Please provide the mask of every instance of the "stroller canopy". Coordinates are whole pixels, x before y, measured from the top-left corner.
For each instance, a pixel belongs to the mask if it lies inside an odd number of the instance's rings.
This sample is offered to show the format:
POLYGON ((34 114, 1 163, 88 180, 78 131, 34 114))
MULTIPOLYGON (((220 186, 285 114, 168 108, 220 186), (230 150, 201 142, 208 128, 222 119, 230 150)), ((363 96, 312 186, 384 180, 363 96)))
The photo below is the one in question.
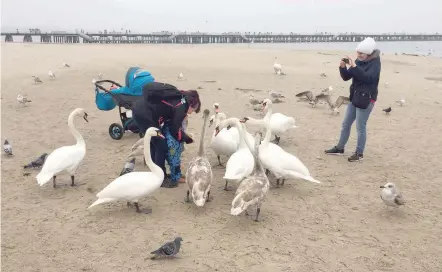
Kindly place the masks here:
POLYGON ((154 78, 149 71, 142 69, 139 67, 132 67, 127 70, 125 81, 126 86, 121 87, 117 89, 109 90, 110 93, 106 92, 100 92, 96 87, 96 104, 98 109, 106 111, 111 110, 117 106, 117 104, 111 95, 117 95, 137 96, 141 97, 143 94, 143 86, 149 83, 154 82, 154 78))

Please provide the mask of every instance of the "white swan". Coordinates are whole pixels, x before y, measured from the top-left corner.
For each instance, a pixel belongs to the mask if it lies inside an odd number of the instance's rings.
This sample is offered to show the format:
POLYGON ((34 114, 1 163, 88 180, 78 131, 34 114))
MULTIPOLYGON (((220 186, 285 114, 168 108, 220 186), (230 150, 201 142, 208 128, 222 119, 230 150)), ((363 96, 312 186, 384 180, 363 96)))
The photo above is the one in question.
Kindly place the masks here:
POLYGON ((275 144, 279 144, 280 140, 280 136, 277 136, 284 133, 288 130, 294 128, 298 128, 295 124, 295 119, 292 117, 290 117, 280 113, 273 113, 272 105, 273 105, 272 101, 269 99, 265 99, 263 102, 263 107, 264 107, 263 111, 266 111, 266 115, 265 115, 264 119, 270 117, 270 124, 271 132, 274 134, 275 138, 275 144))
POLYGON ((275 57, 274 63, 273 67, 276 74, 281 75, 282 71, 282 65, 278 63, 277 62, 277 57, 275 57))
POLYGON ((68 126, 72 134, 76 140, 76 145, 65 146, 55 149, 46 159, 41 171, 36 177, 38 183, 41 187, 52 179, 53 179, 53 187, 56 188, 56 175, 65 170, 71 175, 71 186, 75 186, 75 174, 76 170, 86 154, 86 147, 85 142, 82 136, 74 126, 73 121, 75 116, 82 116, 88 123, 88 115, 83 108, 77 108, 68 116, 68 126))
POLYGON ((186 198, 186 202, 190 202, 190 193, 192 196, 193 201, 198 207, 204 206, 205 202, 210 202, 210 192, 211 184, 213 179, 213 175, 210 163, 204 153, 204 140, 205 132, 209 114, 210 113, 208 109, 205 109, 203 113, 204 121, 201 135, 199 148, 197 156, 190 161, 189 166, 186 172, 186 182, 188 186, 187 194, 186 198))
MULTIPOLYGON (((262 164, 266 169, 274 174, 277 179, 277 186, 279 186, 279 179, 282 179, 281 185, 284 185, 285 178, 291 177, 292 178, 300 178, 315 183, 319 183, 321 182, 313 178, 305 165, 295 156, 285 151, 277 145, 269 143, 271 137, 270 120, 269 115, 262 120, 255 119, 248 117, 243 118, 241 122, 261 125, 266 127, 266 133, 263 141, 259 147, 259 158, 262 164)), ((271 108, 269 108, 269 112, 271 112, 271 108)))
MULTIPOLYGON (((230 156, 238 149, 239 143, 239 132, 237 128, 229 129, 229 130, 225 129, 221 130, 218 134, 214 131, 212 135, 211 142, 209 146, 214 152, 217 156, 218 161, 218 165, 222 165, 220 158, 221 155, 230 156)), ((215 112, 215 127, 217 127, 221 121, 226 119, 226 115, 224 113, 218 112, 219 110, 217 103, 214 104, 215 112)))
POLYGON ((253 136, 250 142, 250 138, 245 135, 245 126, 239 122, 239 118, 230 118, 221 122, 214 130, 219 131, 228 126, 235 126, 239 130, 240 136, 240 140, 239 147, 237 151, 231 155, 227 162, 226 166, 226 170, 223 179, 225 179, 225 185, 224 190, 228 191, 228 181, 234 181, 239 182, 241 181, 252 173, 254 165, 254 161, 253 156, 248 147, 248 145, 254 146, 254 140, 253 136))
POLYGON ((138 203, 139 199, 148 195, 159 189, 164 179, 164 171, 152 161, 150 153, 150 143, 151 137, 156 136, 164 138, 159 129, 151 126, 146 132, 144 138, 144 157, 145 155, 147 165, 152 172, 131 172, 124 175, 120 176, 114 180, 96 195, 98 199, 91 205, 87 208, 90 208, 103 203, 115 202, 121 200, 126 200, 129 207, 133 201, 137 212, 142 212, 148 214, 152 212, 150 208, 142 210, 140 209, 138 203))
POLYGON ((267 194, 269 190, 270 184, 268 179, 261 164, 259 157, 259 147, 261 140, 261 133, 257 132, 254 139, 255 144, 253 149, 248 143, 249 152, 253 152, 254 162, 254 168, 252 173, 245 179, 241 183, 238 187, 231 205, 231 215, 238 215, 244 211, 247 216, 247 208, 251 206, 256 206, 256 212, 255 221, 258 221, 258 217, 260 212, 261 205, 267 194))

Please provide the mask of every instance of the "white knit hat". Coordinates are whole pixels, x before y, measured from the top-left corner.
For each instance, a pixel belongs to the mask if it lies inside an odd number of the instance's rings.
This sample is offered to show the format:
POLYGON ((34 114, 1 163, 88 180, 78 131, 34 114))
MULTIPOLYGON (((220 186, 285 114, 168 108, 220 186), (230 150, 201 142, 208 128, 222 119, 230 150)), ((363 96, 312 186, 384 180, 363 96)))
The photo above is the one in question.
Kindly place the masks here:
POLYGON ((359 52, 364 53, 368 55, 372 54, 373 52, 376 48, 376 44, 374 39, 370 37, 369 37, 365 39, 357 46, 356 51, 359 52))

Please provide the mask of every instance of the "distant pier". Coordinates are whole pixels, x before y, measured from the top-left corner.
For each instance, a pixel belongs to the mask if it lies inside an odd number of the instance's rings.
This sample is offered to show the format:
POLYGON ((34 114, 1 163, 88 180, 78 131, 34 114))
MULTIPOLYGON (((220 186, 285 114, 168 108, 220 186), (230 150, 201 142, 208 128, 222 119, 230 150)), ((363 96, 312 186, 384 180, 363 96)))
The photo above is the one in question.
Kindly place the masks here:
POLYGON ((19 40, 18 37, 22 37, 22 42, 58 43, 62 44, 77 43, 104 43, 121 44, 144 43, 202 44, 223 43, 282 43, 335 42, 357 42, 361 41, 367 37, 372 37, 377 41, 442 41, 442 34, 437 33, 433 34, 348 34, 295 34, 297 33, 281 34, 252 32, 246 33, 224 33, 220 34, 202 33, 178 33, 164 32, 144 34, 136 33, 72 33, 61 32, 41 33, 29 33, 12 32, 8 33, 1 33, 5 42, 13 42, 19 40))

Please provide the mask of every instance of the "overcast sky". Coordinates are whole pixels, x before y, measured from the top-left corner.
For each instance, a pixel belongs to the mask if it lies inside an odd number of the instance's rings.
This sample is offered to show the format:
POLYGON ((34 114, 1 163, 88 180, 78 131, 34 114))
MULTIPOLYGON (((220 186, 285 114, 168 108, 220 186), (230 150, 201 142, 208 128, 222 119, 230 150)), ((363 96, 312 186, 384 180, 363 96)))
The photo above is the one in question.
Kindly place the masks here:
POLYGON ((133 32, 175 31, 226 32, 230 31, 283 32, 309 33, 316 32, 360 32, 369 33, 392 32, 442 32, 442 0, 221 0, 65 0, 1 0, 2 30, 38 28, 44 31, 58 30, 73 31, 80 29, 90 32, 106 29, 110 31, 114 30, 129 29, 133 32))

